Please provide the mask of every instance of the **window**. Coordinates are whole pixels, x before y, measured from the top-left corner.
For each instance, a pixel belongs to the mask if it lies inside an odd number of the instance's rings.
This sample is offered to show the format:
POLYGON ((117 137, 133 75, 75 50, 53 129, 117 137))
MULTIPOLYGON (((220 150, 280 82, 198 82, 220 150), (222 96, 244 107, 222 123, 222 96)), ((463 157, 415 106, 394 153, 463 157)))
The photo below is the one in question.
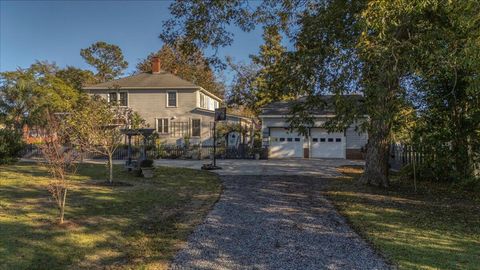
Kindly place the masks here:
POLYGON ((200 93, 200 106, 201 108, 205 108, 206 107, 205 104, 205 95, 202 93, 200 93))
POLYGON ((108 95, 108 100, 109 102, 114 104, 117 103, 118 99, 117 101, 117 92, 110 92, 108 95))
POLYGON ((109 93, 108 94, 108 101, 113 104, 117 104, 120 106, 128 106, 128 93, 126 92, 111 92, 109 93))
POLYGON ((295 142, 300 142, 300 138, 295 138, 295 142))
POLYGON ((200 119, 192 119, 192 136, 197 136, 197 137, 201 136, 201 123, 200 119))
POLYGON ((324 138, 320 138, 320 142, 325 142, 327 140, 324 138))
POLYGON ((219 108, 219 102, 218 101, 214 101, 214 106, 215 110, 217 108, 219 108))
POLYGON ((168 91, 170 92, 167 92, 167 107, 177 107, 177 92, 172 91, 168 91))
POLYGON ((318 142, 318 138, 313 138, 313 142, 318 142))
POLYGON ((336 138, 335 141, 337 142, 341 142, 341 138, 336 138))
POLYGON ((157 132, 160 133, 165 134, 169 132, 169 123, 168 118, 158 118, 157 121, 157 132))
POLYGON ((293 139, 291 138, 287 138, 288 143, 289 142, 292 142, 293 139))
POLYGON ((333 142, 333 138, 328 138, 328 142, 333 142))
POLYGON ((285 140, 285 138, 280 138, 280 142, 284 142, 285 140))
POLYGON ((119 105, 122 106, 128 106, 128 93, 126 92, 120 92, 119 95, 119 105))

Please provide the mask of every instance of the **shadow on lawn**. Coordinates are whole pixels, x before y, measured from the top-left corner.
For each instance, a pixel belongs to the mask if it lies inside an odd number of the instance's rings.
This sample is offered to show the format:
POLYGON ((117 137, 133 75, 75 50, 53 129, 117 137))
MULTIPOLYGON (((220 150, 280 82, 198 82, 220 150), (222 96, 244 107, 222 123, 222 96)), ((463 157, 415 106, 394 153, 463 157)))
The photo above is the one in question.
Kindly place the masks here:
POLYGON ((199 221, 206 209, 215 199, 202 201, 197 206, 191 203, 197 199, 193 195, 217 196, 212 187, 218 185, 209 174, 185 172, 182 177, 179 168, 175 171, 159 169, 156 173, 158 178, 146 181, 123 172, 120 166, 115 166, 115 176, 134 185, 130 187, 102 187, 91 185, 92 181, 103 181, 104 167, 96 165, 83 165, 79 170, 67 199, 66 219, 68 226, 60 227, 54 224, 54 220, 58 213, 53 202, 49 202, 49 195, 46 188, 47 180, 36 178, 37 184, 29 185, 30 178, 48 176, 46 171, 40 170, 32 164, 20 164, 8 168, 3 174, 23 176, 26 181, 12 182, 16 185, 0 185, 0 201, 6 202, 0 206, 0 269, 64 269, 73 265, 82 268, 102 268, 107 266, 111 269, 154 263, 164 263, 168 261, 177 247, 177 243, 185 238, 192 228, 180 225, 199 221), (178 174, 173 182, 173 175, 178 174), (210 186, 203 186, 206 182, 210 186))
POLYGON ((353 181, 361 172, 350 174, 350 178, 341 180, 332 180, 325 194, 348 219, 353 227, 402 268, 473 269, 477 267, 480 260, 480 206, 477 201, 473 200, 466 196, 462 198, 454 192, 439 192, 439 188, 443 189, 445 184, 435 182, 435 186, 431 186, 427 183, 421 183, 425 186, 416 194, 410 184, 399 180, 398 176, 392 179, 392 185, 388 190, 360 185, 353 181))

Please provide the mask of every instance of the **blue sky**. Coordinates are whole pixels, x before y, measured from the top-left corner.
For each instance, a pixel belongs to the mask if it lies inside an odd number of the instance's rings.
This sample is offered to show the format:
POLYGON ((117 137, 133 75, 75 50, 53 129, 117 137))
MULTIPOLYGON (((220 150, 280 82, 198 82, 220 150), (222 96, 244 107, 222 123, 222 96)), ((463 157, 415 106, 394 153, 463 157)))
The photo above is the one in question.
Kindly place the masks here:
MULTIPOLYGON (((143 58, 151 52, 159 49, 163 45, 158 36, 162 29, 162 21, 170 17, 168 7, 170 3, 166 1, 19 1, 8 1, 0 0, 0 71, 14 70, 18 67, 26 68, 36 60, 46 60, 55 62, 61 67, 70 65, 86 69, 91 69, 83 60, 79 53, 81 48, 85 48, 94 42, 102 40, 120 46, 126 59, 130 63, 126 73, 132 72, 139 58, 143 58)), ((218 52, 220 56, 233 56, 236 60, 248 61, 248 55, 258 52, 258 47, 262 44, 261 27, 250 33, 235 31, 235 41, 233 45, 218 52)))

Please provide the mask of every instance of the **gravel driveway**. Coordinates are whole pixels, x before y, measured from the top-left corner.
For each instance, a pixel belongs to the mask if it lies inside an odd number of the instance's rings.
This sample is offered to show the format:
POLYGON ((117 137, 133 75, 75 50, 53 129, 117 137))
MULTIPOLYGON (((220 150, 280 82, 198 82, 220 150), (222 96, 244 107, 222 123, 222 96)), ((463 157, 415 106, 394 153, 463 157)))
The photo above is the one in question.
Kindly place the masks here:
POLYGON ((389 267, 382 258, 371 249, 358 235, 353 232, 343 219, 320 193, 322 187, 326 180, 305 176, 240 176, 222 176, 225 188, 221 198, 202 225, 198 226, 194 233, 190 236, 186 247, 177 254, 172 265, 172 269, 344 269, 388 269, 389 267))

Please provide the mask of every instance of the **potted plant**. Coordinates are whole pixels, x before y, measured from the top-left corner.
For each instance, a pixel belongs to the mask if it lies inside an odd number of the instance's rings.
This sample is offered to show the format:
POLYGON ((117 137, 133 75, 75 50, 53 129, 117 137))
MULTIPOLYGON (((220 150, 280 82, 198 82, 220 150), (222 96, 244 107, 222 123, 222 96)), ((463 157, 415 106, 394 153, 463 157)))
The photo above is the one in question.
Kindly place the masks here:
POLYGON ((146 160, 142 160, 140 164, 141 171, 144 178, 153 178, 154 174, 153 160, 149 159, 144 159, 146 160))
POLYGON ((255 160, 259 160, 262 152, 262 148, 254 148, 253 151, 254 156, 255 160))

